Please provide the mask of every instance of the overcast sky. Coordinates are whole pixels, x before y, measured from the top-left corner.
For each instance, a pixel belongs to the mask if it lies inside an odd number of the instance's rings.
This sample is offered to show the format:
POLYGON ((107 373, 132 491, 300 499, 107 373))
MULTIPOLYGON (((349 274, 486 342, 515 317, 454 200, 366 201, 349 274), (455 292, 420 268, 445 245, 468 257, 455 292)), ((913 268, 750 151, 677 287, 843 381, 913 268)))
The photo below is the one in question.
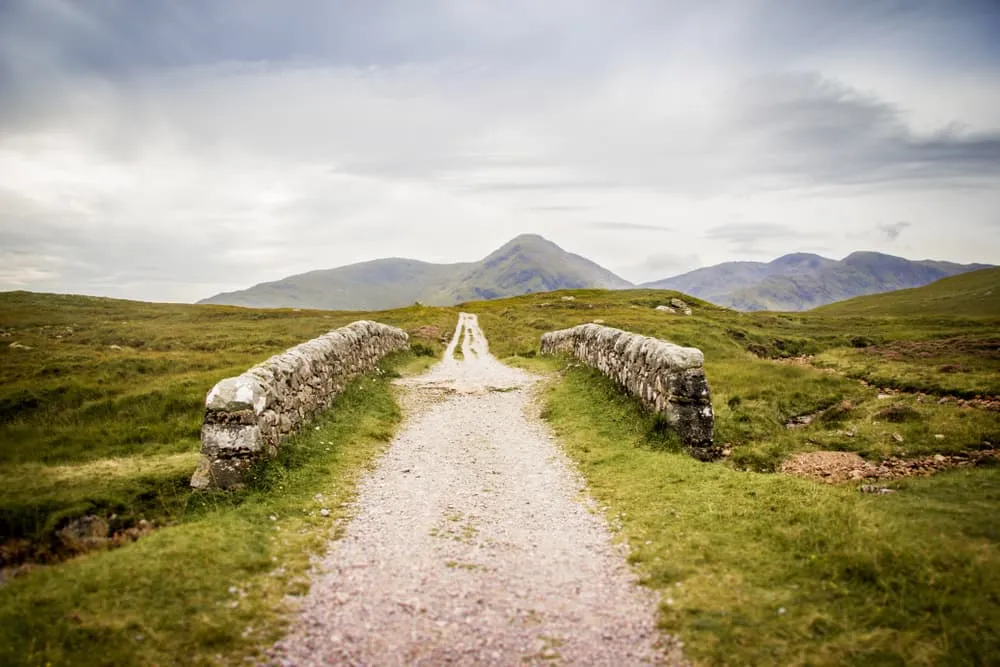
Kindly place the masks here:
POLYGON ((911 257, 1000 264, 1000 2, 952 0, 500 0, 282 0, 0 0, 0 289, 72 292, 150 300, 188 301, 301 272, 391 255, 442 262, 477 260, 519 232, 536 232, 635 281, 653 280, 729 259, 769 260, 790 251, 810 251, 837 258, 863 248, 911 257))

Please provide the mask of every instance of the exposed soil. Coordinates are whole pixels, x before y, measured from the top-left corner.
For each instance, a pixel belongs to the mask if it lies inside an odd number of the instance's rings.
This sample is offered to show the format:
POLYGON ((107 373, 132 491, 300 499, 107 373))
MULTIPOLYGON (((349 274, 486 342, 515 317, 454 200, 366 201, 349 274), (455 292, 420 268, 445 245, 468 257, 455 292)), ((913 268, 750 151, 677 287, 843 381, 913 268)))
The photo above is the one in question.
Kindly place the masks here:
POLYGON ((86 553, 117 548, 138 540, 155 530, 154 524, 143 519, 133 526, 112 531, 107 519, 94 515, 86 515, 73 520, 44 540, 34 542, 26 539, 9 539, 0 544, 0 585, 4 585, 10 580, 40 566, 61 562, 86 553))
MULTIPOLYGON (((1000 338, 984 339, 969 338, 960 336, 945 339, 916 341, 895 341, 882 345, 871 346, 864 349, 867 354, 889 360, 899 360, 930 359, 950 356, 956 353, 968 354, 983 358, 1000 360, 1000 338)), ((949 372, 961 372, 960 366, 949 372)))
POLYGON ((639 585, 626 563, 624 546, 615 544, 608 526, 587 495, 585 486, 538 417, 532 391, 540 377, 504 366, 489 354, 486 340, 474 316, 463 314, 443 361, 422 376, 399 381, 407 421, 372 475, 363 482, 345 533, 320 562, 291 633, 269 651, 270 665, 491 665, 554 664, 599 665, 684 664, 680 643, 656 630, 657 595, 639 585), (462 360, 452 357, 461 340, 462 360))
POLYGON ((834 484, 850 481, 873 480, 887 480, 905 477, 928 475, 951 468, 976 465, 1000 458, 1000 451, 994 448, 971 452, 947 455, 940 454, 911 458, 890 457, 879 463, 868 462, 854 452, 822 451, 804 453, 793 456, 780 467, 781 472, 834 484))

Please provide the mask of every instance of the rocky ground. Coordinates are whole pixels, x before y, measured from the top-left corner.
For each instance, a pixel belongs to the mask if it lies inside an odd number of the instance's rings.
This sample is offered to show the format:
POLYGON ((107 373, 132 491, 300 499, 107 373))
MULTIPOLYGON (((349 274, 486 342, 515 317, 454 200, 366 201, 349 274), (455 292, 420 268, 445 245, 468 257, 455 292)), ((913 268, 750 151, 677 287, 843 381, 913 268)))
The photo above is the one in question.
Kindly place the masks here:
POLYGON ((408 420, 374 473, 361 485, 352 520, 320 564, 290 634, 270 650, 269 660, 276 665, 482 665, 559 664, 594 665, 684 664, 679 642, 656 631, 656 597, 638 585, 607 525, 587 496, 584 485, 535 413, 531 392, 539 377, 502 365, 492 357, 474 315, 463 315, 444 361, 421 377, 401 381, 408 420), (461 342, 462 361, 452 358, 452 349, 461 342))
POLYGON ((938 454, 911 458, 890 457, 878 463, 868 462, 854 452, 822 451, 803 453, 792 457, 782 465, 781 472, 810 478, 830 483, 867 480, 880 481, 919 475, 927 475, 950 468, 975 465, 981 462, 998 459, 998 452, 995 448, 978 451, 949 455, 938 454))

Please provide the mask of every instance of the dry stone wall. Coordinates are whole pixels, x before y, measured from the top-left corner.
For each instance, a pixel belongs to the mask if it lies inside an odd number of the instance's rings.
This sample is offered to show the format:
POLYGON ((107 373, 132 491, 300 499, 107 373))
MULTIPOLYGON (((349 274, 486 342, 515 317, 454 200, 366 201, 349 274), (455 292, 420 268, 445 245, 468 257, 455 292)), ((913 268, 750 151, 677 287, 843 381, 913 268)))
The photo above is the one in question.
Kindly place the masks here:
POLYGON ((609 377, 649 408, 662 415, 681 438, 693 456, 702 460, 717 459, 721 452, 713 443, 714 416, 711 404, 709 387, 703 368, 704 354, 696 348, 683 347, 658 339, 595 324, 585 324, 576 327, 544 334, 541 340, 541 354, 568 354, 609 377))
POLYGON ((235 488, 243 484, 248 471, 259 460, 276 455, 281 442, 296 431, 317 413, 327 408, 353 378, 374 370, 378 362, 389 353, 408 348, 408 335, 400 329, 372 321, 358 321, 287 350, 250 369, 241 375, 221 380, 207 395, 205 417, 202 429, 201 461, 190 482, 193 488, 235 488))

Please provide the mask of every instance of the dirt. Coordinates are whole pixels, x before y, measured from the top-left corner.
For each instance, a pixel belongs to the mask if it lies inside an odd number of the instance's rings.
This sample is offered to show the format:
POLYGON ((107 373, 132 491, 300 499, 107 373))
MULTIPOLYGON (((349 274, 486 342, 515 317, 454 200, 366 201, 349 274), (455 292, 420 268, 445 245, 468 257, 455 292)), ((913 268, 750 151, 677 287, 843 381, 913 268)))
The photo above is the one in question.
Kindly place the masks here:
POLYGON ((463 314, 443 361, 422 376, 399 381, 406 422, 373 473, 361 485, 350 523, 317 567, 290 634, 271 649, 269 665, 488 665, 555 664, 600 665, 684 664, 680 642, 656 630, 657 595, 639 585, 626 563, 627 551, 615 538, 580 478, 539 417, 534 392, 540 377, 500 364, 492 355, 475 317, 463 314), (452 354, 461 342, 461 360, 452 354))
POLYGON ((906 477, 930 475, 949 468, 972 466, 999 459, 1000 453, 997 449, 986 449, 978 451, 947 455, 938 454, 912 458, 890 457, 878 463, 868 462, 856 453, 832 451, 821 451, 804 453, 793 456, 781 466, 780 471, 784 473, 813 479, 833 484, 861 480, 888 480, 906 477))
POLYGON ((143 519, 133 526, 113 531, 109 527, 109 521, 115 519, 114 515, 107 518, 94 515, 86 515, 74 519, 46 539, 35 541, 24 539, 11 539, 0 543, 0 586, 41 566, 59 563, 92 552, 118 548, 141 539, 156 530, 152 523, 143 519))
POLYGON ((972 355, 983 358, 1000 360, 1000 338, 986 339, 967 338, 959 336, 945 339, 920 341, 895 341, 882 345, 866 347, 865 352, 870 355, 890 360, 924 360, 950 356, 957 353, 972 355))

